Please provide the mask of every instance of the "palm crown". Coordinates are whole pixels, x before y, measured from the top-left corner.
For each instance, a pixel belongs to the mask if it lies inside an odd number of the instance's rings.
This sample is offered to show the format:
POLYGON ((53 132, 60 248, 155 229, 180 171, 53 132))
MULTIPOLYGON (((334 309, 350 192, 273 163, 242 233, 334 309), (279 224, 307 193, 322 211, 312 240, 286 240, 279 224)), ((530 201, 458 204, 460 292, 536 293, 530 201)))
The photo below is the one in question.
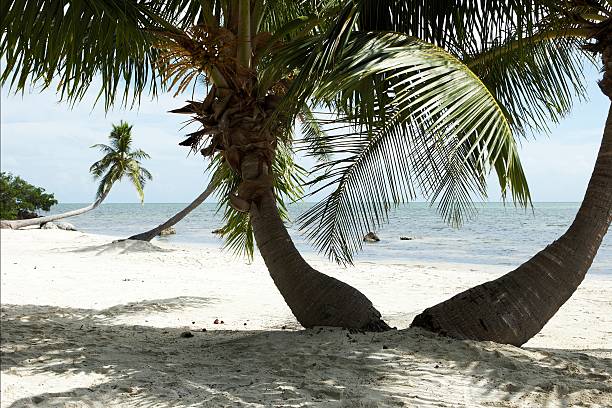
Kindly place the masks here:
MULTIPOLYGON (((102 76, 101 95, 108 107, 121 95, 124 103, 137 100, 144 91, 154 94, 161 88, 183 91, 199 76, 207 82, 208 96, 174 111, 191 115, 202 126, 181 144, 221 159, 212 161, 219 177, 222 205, 232 202, 236 208, 249 208, 242 168, 249 154, 270 168, 279 167, 279 148, 291 152, 297 147, 319 159, 311 181, 316 190, 332 186, 330 195, 302 217, 302 226, 315 245, 337 261, 348 261, 361 244, 363 233, 380 225, 393 205, 421 196, 436 202, 443 217, 457 225, 471 213, 473 197, 486 196, 486 177, 491 168, 496 172, 504 197, 507 191, 520 205, 529 205, 530 195, 513 136, 545 129, 544 120, 560 120, 569 110, 574 96, 583 94, 581 80, 582 51, 573 38, 584 37, 583 27, 609 16, 609 1, 559 3, 554 1, 482 2, 447 0, 434 2, 357 0, 349 2, 284 0, 154 1, 60 1, 28 0, 5 2, 1 29, 6 33, 0 51, 7 67, 0 79, 22 90, 28 79, 48 85, 58 78, 61 95, 72 102, 80 99, 95 76, 102 76), (291 129, 298 118, 302 126, 303 140, 294 141, 291 129)), ((251 243, 248 216, 226 206, 227 225, 235 229, 234 242, 251 243)), ((289 171, 275 172, 274 183, 280 204, 296 185, 289 171)), ((280 160, 280 164, 294 166, 293 160, 280 160)))
POLYGON ((95 179, 100 179, 97 195, 98 199, 102 197, 108 193, 114 183, 118 182, 124 177, 128 177, 131 182, 134 186, 142 203, 144 200, 144 188, 146 181, 152 179, 151 173, 141 165, 141 160, 151 158, 148 154, 140 149, 132 150, 132 126, 127 123, 122 121, 119 125, 114 125, 109 137, 110 141, 110 145, 102 144, 94 144, 91 148, 97 148, 105 154, 101 159, 93 164, 90 168, 91 173, 95 179))

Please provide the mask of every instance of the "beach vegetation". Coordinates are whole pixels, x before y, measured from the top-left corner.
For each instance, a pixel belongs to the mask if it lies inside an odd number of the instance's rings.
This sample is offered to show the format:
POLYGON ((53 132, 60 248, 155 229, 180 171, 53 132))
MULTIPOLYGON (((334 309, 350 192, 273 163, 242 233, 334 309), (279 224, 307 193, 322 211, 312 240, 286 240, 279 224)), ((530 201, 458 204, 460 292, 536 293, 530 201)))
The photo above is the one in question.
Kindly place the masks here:
POLYGON ((44 188, 34 186, 23 179, 8 172, 0 172, 0 219, 7 220, 11 220, 36 217, 36 211, 49 211, 53 205, 57 204, 54 194, 46 192, 44 188))

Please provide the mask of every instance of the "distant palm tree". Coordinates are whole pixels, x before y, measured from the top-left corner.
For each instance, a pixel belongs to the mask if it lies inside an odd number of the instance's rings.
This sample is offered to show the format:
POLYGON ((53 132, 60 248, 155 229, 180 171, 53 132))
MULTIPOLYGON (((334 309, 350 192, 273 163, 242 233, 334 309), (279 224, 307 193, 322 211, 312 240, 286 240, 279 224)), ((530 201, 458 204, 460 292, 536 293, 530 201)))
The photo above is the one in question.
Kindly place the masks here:
POLYGON ((132 150, 132 126, 123 121, 118 125, 114 125, 109 137, 111 145, 97 144, 90 147, 102 150, 105 155, 90 167, 90 171, 95 180, 100 179, 95 201, 88 206, 75 210, 49 216, 23 220, 7 221, 2 221, 2 227, 15 229, 42 224, 64 218, 79 215, 97 208, 108 195, 113 185, 124 177, 128 177, 136 189, 142 203, 144 199, 144 186, 147 180, 152 180, 152 174, 142 166, 140 160, 151 158, 148 154, 140 149, 132 150))
MULTIPOLYGON (((204 191, 183 209, 164 222, 153 228, 141 233, 133 235, 126 239, 149 241, 160 234, 163 230, 173 226, 183 219, 205 201, 216 190, 220 197, 225 197, 234 190, 240 181, 228 166, 221 165, 220 160, 213 160, 209 169, 214 169, 211 179, 204 191)), ((225 239, 225 247, 232 250, 238 254, 242 253, 252 260, 253 254, 253 233, 248 217, 244 217, 230 207, 225 207, 222 202, 219 206, 219 210, 224 210, 225 225, 218 230, 225 239)), ((275 189, 290 200, 296 201, 302 197, 303 191, 300 185, 304 183, 303 177, 305 170, 295 163, 290 150, 279 147, 276 153, 273 165, 274 170, 278 173, 285 173, 284 178, 282 175, 274 180, 275 189)), ((282 218, 287 219, 286 207, 282 207, 282 218)))
POLYGON ((142 204, 144 200, 144 193, 143 189, 146 181, 152 179, 152 175, 148 170, 141 166, 140 160, 151 158, 148 154, 141 149, 131 150, 132 140, 132 126, 127 123, 122 121, 119 125, 113 125, 113 129, 109 135, 110 145, 100 144, 93 145, 92 148, 97 148, 106 154, 102 159, 95 163, 90 167, 90 171, 95 179, 100 179, 97 195, 98 199, 107 195, 114 183, 120 181, 124 176, 128 177, 136 189, 142 204))

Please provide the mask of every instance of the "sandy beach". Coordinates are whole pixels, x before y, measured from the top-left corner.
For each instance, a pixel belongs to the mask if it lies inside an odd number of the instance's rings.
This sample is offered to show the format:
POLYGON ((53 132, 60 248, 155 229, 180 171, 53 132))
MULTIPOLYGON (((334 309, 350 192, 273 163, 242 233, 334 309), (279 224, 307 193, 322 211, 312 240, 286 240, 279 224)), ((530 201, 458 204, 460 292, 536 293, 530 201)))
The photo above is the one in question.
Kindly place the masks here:
POLYGON ((2 407, 48 406, 57 407, 290 407, 384 407, 388 406, 489 407, 612 407, 612 276, 590 274, 573 297, 535 338, 521 348, 486 342, 458 341, 407 328, 413 317, 425 308, 475 284, 504 274, 506 268, 479 265, 362 263, 346 269, 323 261, 311 260, 314 267, 347 282, 364 292, 397 331, 364 334, 325 328, 303 330, 294 319, 257 256, 252 265, 216 248, 157 243, 126 242, 111 244, 113 237, 55 230, 1 230, 2 407))

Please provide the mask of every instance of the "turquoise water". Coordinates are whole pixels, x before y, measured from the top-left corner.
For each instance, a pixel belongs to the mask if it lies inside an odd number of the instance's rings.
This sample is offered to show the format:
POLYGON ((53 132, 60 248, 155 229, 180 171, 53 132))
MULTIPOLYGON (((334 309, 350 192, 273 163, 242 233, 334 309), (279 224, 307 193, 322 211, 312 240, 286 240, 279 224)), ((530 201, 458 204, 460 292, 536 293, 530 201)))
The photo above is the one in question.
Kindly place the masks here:
MULTIPOLYGON (((578 209, 579 203, 535 203, 533 211, 527 211, 497 203, 481 204, 475 218, 459 229, 455 229, 444 223, 437 213, 425 203, 412 203, 398 208, 390 214, 389 223, 376 232, 382 240, 376 244, 364 244, 363 251, 356 256, 356 260, 420 262, 440 262, 513 266, 519 265, 562 234, 572 221, 578 209), (409 241, 400 241, 399 236, 414 237, 409 241)), ((94 211, 68 220, 80 230, 85 232, 126 237, 146 230, 164 221, 183 208, 185 204, 104 204, 94 211)), ((176 226, 177 235, 157 239, 167 242, 220 246, 224 242, 210 231, 222 226, 215 204, 203 204, 176 226)), ((607 235, 589 273, 612 273, 612 234, 607 235)), ((299 250, 308 254, 316 253, 296 229, 296 225, 289 225, 289 230, 299 250)), ((84 204, 59 204, 52 208, 52 214, 82 207, 84 204)), ((290 210, 293 220, 311 205, 300 203, 292 206, 290 210)))

